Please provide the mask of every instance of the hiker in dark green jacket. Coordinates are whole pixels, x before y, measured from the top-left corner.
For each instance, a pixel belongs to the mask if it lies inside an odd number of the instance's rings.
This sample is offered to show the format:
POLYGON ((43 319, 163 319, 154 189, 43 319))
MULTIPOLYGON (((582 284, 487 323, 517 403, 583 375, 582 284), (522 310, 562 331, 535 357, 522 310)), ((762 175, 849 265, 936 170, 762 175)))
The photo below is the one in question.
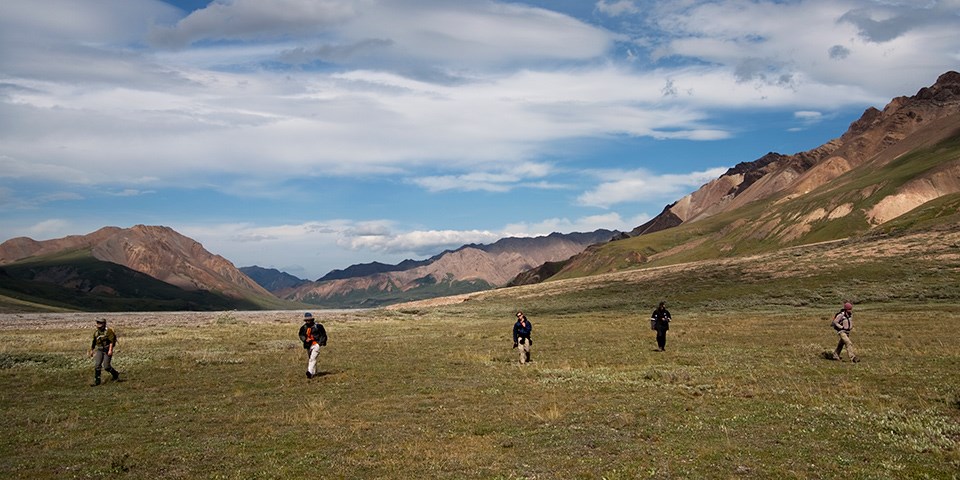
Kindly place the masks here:
POLYGON ((113 380, 118 380, 119 376, 119 372, 112 367, 112 359, 117 342, 117 338, 114 331, 106 326, 106 320, 102 318, 96 320, 97 327, 93 335, 89 356, 94 358, 95 376, 94 383, 90 386, 96 386, 101 384, 101 370, 104 369, 111 374, 113 380))

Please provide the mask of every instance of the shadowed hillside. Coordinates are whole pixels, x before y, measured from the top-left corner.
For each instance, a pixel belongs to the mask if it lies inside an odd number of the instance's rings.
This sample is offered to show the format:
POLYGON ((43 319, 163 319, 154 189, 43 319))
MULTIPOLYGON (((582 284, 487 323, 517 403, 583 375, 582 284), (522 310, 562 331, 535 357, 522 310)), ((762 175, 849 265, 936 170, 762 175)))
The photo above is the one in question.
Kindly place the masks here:
POLYGON ((202 245, 166 227, 140 225, 127 229, 106 227, 87 235, 80 235, 38 242, 28 238, 15 238, 0 244, 0 267, 5 273, 0 279, 0 304, 5 309, 43 310, 45 306, 90 310, 191 310, 280 308, 297 306, 292 302, 279 300, 234 267, 229 261, 204 249, 202 245))

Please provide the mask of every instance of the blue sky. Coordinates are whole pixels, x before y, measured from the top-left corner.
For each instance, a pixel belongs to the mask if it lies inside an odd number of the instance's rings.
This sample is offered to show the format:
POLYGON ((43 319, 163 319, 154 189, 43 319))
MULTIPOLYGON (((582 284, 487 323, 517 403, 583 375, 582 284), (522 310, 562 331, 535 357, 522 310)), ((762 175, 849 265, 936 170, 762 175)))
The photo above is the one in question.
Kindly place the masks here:
POLYGON ((0 241, 24 235, 38 240, 88 233, 104 226, 167 225, 241 266, 261 265, 312 279, 355 263, 420 259, 468 243, 563 232, 634 228, 736 163, 755 160, 770 151, 789 154, 811 149, 839 135, 869 106, 881 108, 893 97, 914 94, 946 71, 960 69, 960 1, 864 0, 559 1, 339 0, 38 0, 0 3, 0 241))

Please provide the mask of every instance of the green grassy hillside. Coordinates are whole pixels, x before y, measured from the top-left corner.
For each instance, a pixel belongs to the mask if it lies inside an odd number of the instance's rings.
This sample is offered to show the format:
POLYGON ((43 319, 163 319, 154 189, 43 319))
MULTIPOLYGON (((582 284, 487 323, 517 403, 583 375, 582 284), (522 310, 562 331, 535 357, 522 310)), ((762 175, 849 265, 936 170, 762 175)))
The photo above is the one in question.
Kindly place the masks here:
POLYGON ((290 308, 296 304, 276 299, 234 299, 211 291, 188 291, 117 264, 97 260, 86 251, 74 251, 0 266, 0 311, 78 310, 83 311, 154 311, 290 308))
MULTIPOLYGON (((818 189, 794 198, 780 196, 749 204, 739 209, 655 233, 612 242, 593 249, 571 261, 554 279, 572 278, 625 270, 765 253, 801 245, 861 236, 872 232, 864 213, 908 182, 948 161, 960 158, 960 136, 956 136, 936 146, 907 154, 880 168, 867 168, 851 171, 818 189), (804 224, 803 219, 817 211, 830 212, 842 204, 850 210, 849 214, 834 218, 824 215, 817 220, 804 224)), ((879 228, 880 232, 896 231, 904 232, 940 224, 958 224, 956 194, 941 198, 879 228)))

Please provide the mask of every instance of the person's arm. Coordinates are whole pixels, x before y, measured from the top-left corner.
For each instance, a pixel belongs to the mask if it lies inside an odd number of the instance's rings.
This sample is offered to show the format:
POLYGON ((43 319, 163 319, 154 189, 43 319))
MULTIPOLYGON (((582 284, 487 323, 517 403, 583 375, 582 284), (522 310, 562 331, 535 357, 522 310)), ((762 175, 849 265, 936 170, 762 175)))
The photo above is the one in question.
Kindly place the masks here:
POLYGON ((314 336, 317 338, 318 345, 322 346, 326 346, 327 342, 327 335, 325 329, 323 325, 318 323, 317 328, 318 334, 314 336))
POLYGON ((108 342, 108 347, 107 356, 113 356, 115 346, 117 342, 116 334, 112 330, 108 330, 107 334, 108 342))

